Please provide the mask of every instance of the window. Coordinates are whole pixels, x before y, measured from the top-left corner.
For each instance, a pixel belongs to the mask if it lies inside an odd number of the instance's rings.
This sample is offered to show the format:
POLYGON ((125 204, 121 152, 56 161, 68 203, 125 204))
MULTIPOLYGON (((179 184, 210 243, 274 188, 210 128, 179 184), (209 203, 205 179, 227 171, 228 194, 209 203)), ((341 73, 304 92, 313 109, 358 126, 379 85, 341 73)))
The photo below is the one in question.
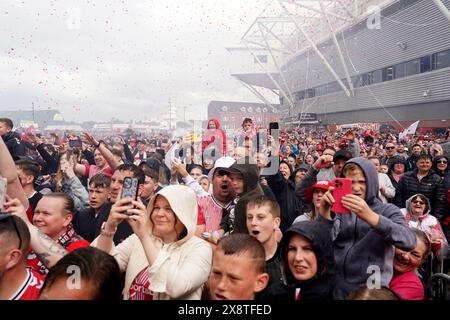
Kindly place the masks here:
POLYGON ((303 90, 298 92, 297 91, 296 96, 297 100, 301 100, 305 99, 305 91, 303 90))
POLYGON ((390 67, 389 67, 382 69, 382 81, 389 81, 394 79, 394 67, 392 66, 390 67))
POLYGON ((363 75, 358 75, 351 77, 351 80, 355 89, 356 88, 363 86, 363 75))
POLYGON ((369 73, 365 73, 365 74, 360 75, 361 86, 365 86, 370 85, 370 78, 369 73))
POLYGON ((328 84, 327 92, 330 93, 332 93, 337 92, 341 90, 341 88, 337 81, 335 81, 333 82, 328 84))
POLYGON ((283 105, 284 103, 284 98, 280 96, 279 101, 280 101, 280 105, 283 105))
POLYGON ((315 97, 315 88, 309 88, 311 89, 307 89, 306 92, 305 98, 311 98, 315 97))
POLYGON ((326 84, 316 87, 315 94, 316 96, 320 96, 328 94, 327 93, 327 84, 326 84))
POLYGON ((406 73, 405 72, 405 63, 401 63, 394 66, 394 72, 396 80, 398 78, 400 78, 405 77, 406 73))
POLYGON ((421 58, 420 59, 420 73, 422 73, 426 72, 431 71, 431 56, 426 56, 421 58))
POLYGON ((420 61, 421 60, 417 59, 405 63, 405 75, 408 76, 414 75, 419 73, 420 71, 420 61))
POLYGON ((258 59, 260 63, 265 64, 267 63, 268 59, 267 60, 267 55, 257 55, 255 59, 254 57, 254 63, 258 63, 258 59))
POLYGON ((433 70, 441 69, 443 68, 450 67, 450 50, 447 50, 442 52, 434 54, 433 54, 432 59, 433 61, 432 62, 433 70))
POLYGON ((381 69, 379 70, 373 71, 372 74, 372 84, 374 84, 382 82, 382 71, 381 69))

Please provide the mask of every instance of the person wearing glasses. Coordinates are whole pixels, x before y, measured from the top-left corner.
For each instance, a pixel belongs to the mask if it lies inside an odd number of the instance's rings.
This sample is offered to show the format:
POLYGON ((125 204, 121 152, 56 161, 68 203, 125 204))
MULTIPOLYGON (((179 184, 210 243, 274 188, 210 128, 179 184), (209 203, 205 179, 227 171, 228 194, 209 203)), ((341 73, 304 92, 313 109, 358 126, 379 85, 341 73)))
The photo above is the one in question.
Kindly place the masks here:
POLYGON ((415 228, 424 231, 431 241, 431 246, 433 253, 438 254, 441 249, 448 246, 447 242, 439 222, 430 212, 430 203, 427 197, 422 194, 417 194, 406 200, 406 207, 401 210, 408 224, 411 228, 415 228))
POLYGON ((44 282, 43 276, 31 269, 26 267, 26 259, 30 244, 30 234, 26 225, 21 219, 10 214, 1 212, 0 215, 0 300, 34 300, 38 299, 41 288, 44 282))
POLYGON ((450 172, 448 163, 448 159, 446 156, 440 155, 441 156, 436 156, 433 160, 433 164, 432 166, 433 172, 440 176, 443 181, 444 185, 444 188, 447 192, 450 188, 450 172))
POLYGON ((431 169, 432 165, 432 159, 430 155, 426 154, 422 154, 417 159, 416 164, 417 168, 415 170, 405 173, 401 178, 396 188, 396 193, 393 202, 398 208, 406 208, 406 201, 411 197, 418 193, 422 194, 430 200, 431 208, 430 207, 431 212, 440 222, 444 221, 448 214, 445 191, 441 177, 433 172, 431 169))
MULTIPOLYGON (((449 159, 445 156, 441 155, 437 156, 433 159, 433 171, 440 176, 443 182, 444 191, 446 195, 446 209, 448 213, 450 210, 450 174, 449 163, 448 165, 449 159)), ((447 216, 445 219, 441 220, 443 227, 448 239, 450 239, 450 216, 447 216)))
POLYGON ((390 163, 397 154, 396 149, 397 151, 397 146, 392 142, 387 142, 385 146, 385 155, 382 157, 380 159, 381 164, 385 164, 388 165, 389 168, 390 164, 390 163))

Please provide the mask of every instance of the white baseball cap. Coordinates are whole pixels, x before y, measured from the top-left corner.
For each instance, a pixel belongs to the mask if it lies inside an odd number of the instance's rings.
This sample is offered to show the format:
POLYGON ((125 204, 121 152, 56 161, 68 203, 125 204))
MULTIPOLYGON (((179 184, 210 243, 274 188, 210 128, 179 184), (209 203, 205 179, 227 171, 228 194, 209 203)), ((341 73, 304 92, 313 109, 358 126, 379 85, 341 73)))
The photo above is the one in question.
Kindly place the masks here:
POLYGON ((215 161, 214 166, 210 171, 208 174, 208 177, 211 182, 212 182, 216 168, 229 168, 234 162, 235 164, 235 159, 231 157, 227 156, 219 158, 215 161))

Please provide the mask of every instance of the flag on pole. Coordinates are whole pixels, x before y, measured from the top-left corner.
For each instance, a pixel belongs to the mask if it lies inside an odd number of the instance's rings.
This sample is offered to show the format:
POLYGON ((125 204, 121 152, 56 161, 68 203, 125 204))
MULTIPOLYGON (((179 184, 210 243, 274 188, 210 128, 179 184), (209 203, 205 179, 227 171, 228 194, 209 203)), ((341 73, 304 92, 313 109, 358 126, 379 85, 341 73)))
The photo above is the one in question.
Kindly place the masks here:
POLYGON ((399 134, 399 139, 400 141, 404 139, 407 135, 414 135, 416 131, 420 120, 418 120, 409 126, 409 127, 399 134))

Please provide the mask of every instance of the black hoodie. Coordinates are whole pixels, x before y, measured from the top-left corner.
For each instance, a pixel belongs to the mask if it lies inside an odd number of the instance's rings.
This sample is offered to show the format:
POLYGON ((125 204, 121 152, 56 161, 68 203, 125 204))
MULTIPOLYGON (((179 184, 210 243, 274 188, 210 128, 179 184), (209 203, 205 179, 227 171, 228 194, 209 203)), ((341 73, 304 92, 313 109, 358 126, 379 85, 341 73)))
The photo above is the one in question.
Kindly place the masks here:
POLYGON ((249 199, 254 196, 259 195, 264 195, 263 191, 259 183, 259 170, 256 164, 255 165, 256 161, 251 161, 249 157, 242 159, 238 163, 234 163, 230 168, 232 170, 237 170, 242 174, 244 183, 244 191, 240 196, 234 208, 234 232, 239 233, 249 233, 246 224, 246 207, 249 199))
POLYGON ((299 300, 331 300, 333 291, 335 284, 333 246, 330 232, 327 228, 317 221, 303 221, 293 224, 286 232, 282 240, 280 254, 282 255, 281 259, 283 262, 283 281, 279 281, 270 286, 262 298, 262 300, 277 301, 296 300, 296 291, 299 291, 299 300), (299 281, 295 279, 291 272, 287 263, 287 247, 292 236, 297 234, 304 237, 310 241, 316 257, 317 263, 317 274, 312 278, 305 281, 299 281))

